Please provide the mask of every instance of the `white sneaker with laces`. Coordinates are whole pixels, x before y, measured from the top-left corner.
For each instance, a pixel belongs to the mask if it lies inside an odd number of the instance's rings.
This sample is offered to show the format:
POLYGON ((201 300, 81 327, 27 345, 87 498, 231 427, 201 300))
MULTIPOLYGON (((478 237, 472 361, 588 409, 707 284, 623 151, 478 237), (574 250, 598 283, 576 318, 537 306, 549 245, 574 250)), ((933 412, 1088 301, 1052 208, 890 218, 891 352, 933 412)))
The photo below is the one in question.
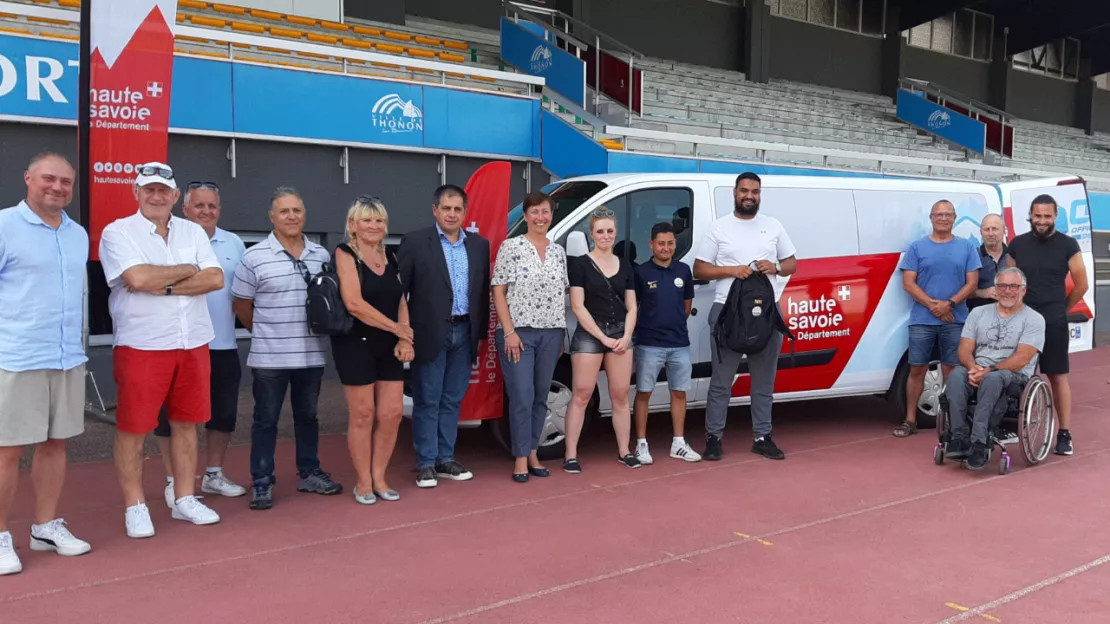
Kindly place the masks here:
POLYGON ((32 525, 31 530, 30 546, 31 550, 42 551, 53 550, 63 556, 77 556, 87 553, 92 549, 90 544, 77 538, 67 529, 65 519, 58 518, 41 525, 32 525))
POLYGON ((202 491, 208 493, 221 495, 227 497, 238 497, 246 494, 246 489, 242 486, 235 483, 226 477, 227 476, 222 471, 215 473, 206 473, 202 480, 202 491))
POLYGON ((153 537, 155 533, 154 527, 150 517, 149 511, 145 503, 138 503, 138 504, 128 507, 125 513, 125 518, 126 530, 128 537, 137 539, 153 537))
POLYGON ((164 498, 167 506, 171 511, 174 509, 176 498, 175 491, 173 483, 168 483, 164 490, 164 498))
POLYGON ((700 462, 702 459, 701 455, 694 451, 687 442, 679 443, 673 442, 670 451, 670 457, 683 460, 689 462, 700 462))
POLYGON ((642 465, 649 465, 653 463, 653 458, 650 453, 648 443, 646 441, 638 441, 635 450, 635 457, 642 465))
POLYGON ((0 575, 7 575, 19 573, 22 569, 22 564, 16 552, 14 543, 10 531, 0 532, 0 575))
POLYGON ((171 517, 175 519, 188 521, 196 525, 208 525, 218 523, 221 519, 216 512, 200 502, 196 496, 187 496, 177 500, 171 517))

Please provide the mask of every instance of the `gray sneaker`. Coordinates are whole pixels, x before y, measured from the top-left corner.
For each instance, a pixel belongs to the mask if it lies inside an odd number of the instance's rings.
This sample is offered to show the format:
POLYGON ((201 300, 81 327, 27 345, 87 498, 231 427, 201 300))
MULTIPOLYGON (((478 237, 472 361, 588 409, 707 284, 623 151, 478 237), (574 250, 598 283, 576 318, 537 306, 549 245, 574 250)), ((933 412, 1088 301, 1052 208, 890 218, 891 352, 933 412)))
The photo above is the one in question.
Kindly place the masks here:
POLYGON ((249 505, 250 509, 257 510, 263 510, 270 509, 273 504, 273 487, 271 483, 266 485, 256 485, 252 487, 251 494, 251 500, 249 505))
POLYGON ((325 495, 335 495, 340 493, 344 490, 342 485, 332 480, 330 474, 323 471, 318 468, 310 473, 301 477, 297 487, 298 492, 315 493, 325 495))

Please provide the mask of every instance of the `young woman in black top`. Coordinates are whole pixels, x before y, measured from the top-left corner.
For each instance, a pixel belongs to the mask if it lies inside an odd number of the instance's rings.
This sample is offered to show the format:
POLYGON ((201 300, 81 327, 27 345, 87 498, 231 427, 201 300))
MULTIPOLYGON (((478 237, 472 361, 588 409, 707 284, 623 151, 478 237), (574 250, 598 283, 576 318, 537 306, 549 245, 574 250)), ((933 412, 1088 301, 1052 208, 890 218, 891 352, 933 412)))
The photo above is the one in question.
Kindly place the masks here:
POLYGON ((640 463, 630 451, 630 423, 629 394, 633 357, 632 340, 637 312, 633 271, 630 262, 613 254, 617 230, 616 216, 612 211, 602 207, 590 215, 590 233, 595 248, 585 256, 574 259, 568 266, 571 307, 579 323, 570 345, 573 382, 573 397, 566 411, 566 452, 563 470, 572 473, 580 472, 577 450, 586 407, 595 388, 600 367, 604 364, 612 408, 612 421, 618 449, 618 461, 631 468, 640 468, 640 463))
POLYGON ((334 255, 344 305, 355 320, 349 334, 331 337, 334 362, 342 384, 349 411, 348 446, 357 477, 357 484, 353 490, 356 502, 367 505, 375 503, 378 497, 388 501, 399 500, 399 494, 386 482, 386 470, 394 448, 403 408, 403 363, 413 359, 413 333, 408 321, 408 312, 394 260, 387 254, 384 241, 387 232, 388 214, 380 199, 360 196, 348 211, 346 230, 347 243, 338 246, 334 255))

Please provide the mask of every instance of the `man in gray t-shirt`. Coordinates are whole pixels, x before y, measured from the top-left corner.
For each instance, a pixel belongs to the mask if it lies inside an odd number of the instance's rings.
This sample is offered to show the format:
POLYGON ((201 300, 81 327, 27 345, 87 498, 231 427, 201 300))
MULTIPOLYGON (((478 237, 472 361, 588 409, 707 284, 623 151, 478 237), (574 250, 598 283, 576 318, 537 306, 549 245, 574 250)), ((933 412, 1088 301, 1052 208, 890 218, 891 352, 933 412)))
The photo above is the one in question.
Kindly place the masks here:
POLYGON ((949 428, 948 457, 955 459, 967 458, 967 467, 974 470, 982 468, 989 459, 988 435, 992 416, 1000 416, 1006 405, 1005 389, 1013 384, 1023 384, 1035 373, 1037 355, 1044 346, 1045 324, 1043 317, 1031 308, 1026 307, 1022 301, 1026 290, 1026 278, 1018 268, 1010 267, 999 271, 995 279, 997 303, 976 308, 969 313, 962 331, 958 354, 960 365, 954 368, 948 378, 945 392, 948 404, 949 428), (969 423, 968 397, 977 393, 977 403, 969 423))

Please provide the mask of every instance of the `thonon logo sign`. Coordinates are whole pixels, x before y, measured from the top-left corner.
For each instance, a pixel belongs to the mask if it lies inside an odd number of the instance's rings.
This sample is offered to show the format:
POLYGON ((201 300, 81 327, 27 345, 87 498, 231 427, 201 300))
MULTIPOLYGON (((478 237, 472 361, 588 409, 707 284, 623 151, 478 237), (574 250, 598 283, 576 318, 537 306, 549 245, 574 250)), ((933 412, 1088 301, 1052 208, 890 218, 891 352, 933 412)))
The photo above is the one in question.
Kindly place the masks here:
POLYGON ((951 115, 946 111, 941 111, 937 110, 930 114, 928 118, 927 124, 929 128, 935 130, 947 127, 951 125, 952 121, 951 115))
POLYGON ((372 122, 374 127, 385 133, 405 133, 423 130, 423 115, 421 109, 410 100, 404 100, 395 92, 379 98, 372 108, 372 122))

